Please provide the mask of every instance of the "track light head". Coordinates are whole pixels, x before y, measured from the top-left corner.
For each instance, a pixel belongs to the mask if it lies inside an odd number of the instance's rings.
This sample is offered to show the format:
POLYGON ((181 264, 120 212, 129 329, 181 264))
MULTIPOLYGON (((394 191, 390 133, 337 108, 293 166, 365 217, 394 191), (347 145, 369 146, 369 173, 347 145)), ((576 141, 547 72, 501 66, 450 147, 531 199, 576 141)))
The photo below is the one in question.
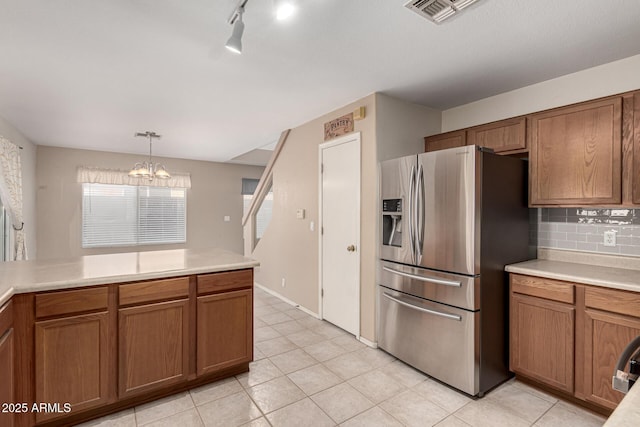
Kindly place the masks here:
POLYGON ((237 12, 237 17, 233 25, 233 29, 231 37, 228 40, 224 46, 230 51, 237 54, 242 54, 242 38, 244 30, 244 24, 242 20, 243 8, 239 8, 237 12))

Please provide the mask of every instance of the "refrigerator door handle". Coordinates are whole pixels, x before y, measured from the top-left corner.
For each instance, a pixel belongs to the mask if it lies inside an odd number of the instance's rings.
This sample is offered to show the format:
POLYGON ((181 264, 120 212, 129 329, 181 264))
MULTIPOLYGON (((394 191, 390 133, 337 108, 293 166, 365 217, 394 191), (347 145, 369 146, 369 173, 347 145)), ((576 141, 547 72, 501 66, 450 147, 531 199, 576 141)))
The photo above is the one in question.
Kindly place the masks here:
POLYGON ((415 233, 413 221, 414 221, 413 208, 414 210, 414 196, 416 180, 415 179, 415 166, 412 166, 410 174, 410 178, 409 193, 408 197, 409 201, 408 218, 409 233, 410 245, 412 260, 414 264, 416 263, 415 240, 415 233))
POLYGON ((450 280, 428 277, 422 276, 400 271, 383 265, 382 269, 391 273, 406 277, 417 280, 436 284, 449 286, 456 287, 461 287, 463 282, 450 280))
POLYGON ((396 298, 385 292, 383 292, 383 296, 392 301, 408 308, 414 309, 425 313, 434 315, 458 321, 462 321, 462 317, 457 315, 442 312, 425 308, 408 303, 396 298))
POLYGON ((420 164, 418 169, 416 181, 416 203, 417 207, 416 224, 417 224, 416 231, 416 252, 417 264, 420 264, 422 259, 422 252, 424 241, 425 214, 424 181, 424 173, 422 164, 420 164))

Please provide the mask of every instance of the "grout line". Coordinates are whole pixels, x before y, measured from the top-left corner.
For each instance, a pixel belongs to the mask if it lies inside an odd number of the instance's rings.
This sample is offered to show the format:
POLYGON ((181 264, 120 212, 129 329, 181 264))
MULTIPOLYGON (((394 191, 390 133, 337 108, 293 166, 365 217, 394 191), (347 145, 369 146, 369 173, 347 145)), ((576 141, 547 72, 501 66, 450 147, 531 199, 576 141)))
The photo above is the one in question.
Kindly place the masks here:
MULTIPOLYGON (((532 426, 533 426, 539 421, 561 401, 559 400, 556 401, 556 402, 551 405, 548 409, 535 420, 534 421, 531 425, 532 426)), ((551 403, 550 401, 549 403, 551 403)))

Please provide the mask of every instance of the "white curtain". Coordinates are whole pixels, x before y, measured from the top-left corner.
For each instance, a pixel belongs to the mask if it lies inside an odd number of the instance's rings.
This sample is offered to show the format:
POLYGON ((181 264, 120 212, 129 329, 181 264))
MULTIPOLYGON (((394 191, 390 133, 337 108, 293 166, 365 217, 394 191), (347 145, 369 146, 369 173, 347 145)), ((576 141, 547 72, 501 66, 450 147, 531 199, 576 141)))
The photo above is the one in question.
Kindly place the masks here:
POLYGON ((22 175, 21 161, 19 147, 4 137, 0 136, 0 199, 7 210, 11 219, 12 225, 15 235, 13 249, 11 255, 11 260, 26 260, 27 256, 25 242, 25 236, 23 216, 22 175))
POLYGON ((175 173, 171 172, 171 178, 167 179, 156 179, 150 180, 145 178, 129 177, 128 171, 80 166, 77 171, 77 182, 82 183, 93 183, 123 185, 142 186, 177 188, 191 188, 191 183, 190 174, 182 173, 175 173))

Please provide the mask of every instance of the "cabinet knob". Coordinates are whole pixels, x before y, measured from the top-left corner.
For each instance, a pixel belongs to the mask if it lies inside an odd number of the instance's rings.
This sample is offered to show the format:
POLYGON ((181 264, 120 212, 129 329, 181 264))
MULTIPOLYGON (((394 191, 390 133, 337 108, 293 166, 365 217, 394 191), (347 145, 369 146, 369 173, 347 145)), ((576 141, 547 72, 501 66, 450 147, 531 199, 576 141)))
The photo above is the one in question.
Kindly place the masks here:
POLYGON ((354 252, 356 249, 355 245, 350 245, 347 247, 347 251, 352 252, 354 252))

